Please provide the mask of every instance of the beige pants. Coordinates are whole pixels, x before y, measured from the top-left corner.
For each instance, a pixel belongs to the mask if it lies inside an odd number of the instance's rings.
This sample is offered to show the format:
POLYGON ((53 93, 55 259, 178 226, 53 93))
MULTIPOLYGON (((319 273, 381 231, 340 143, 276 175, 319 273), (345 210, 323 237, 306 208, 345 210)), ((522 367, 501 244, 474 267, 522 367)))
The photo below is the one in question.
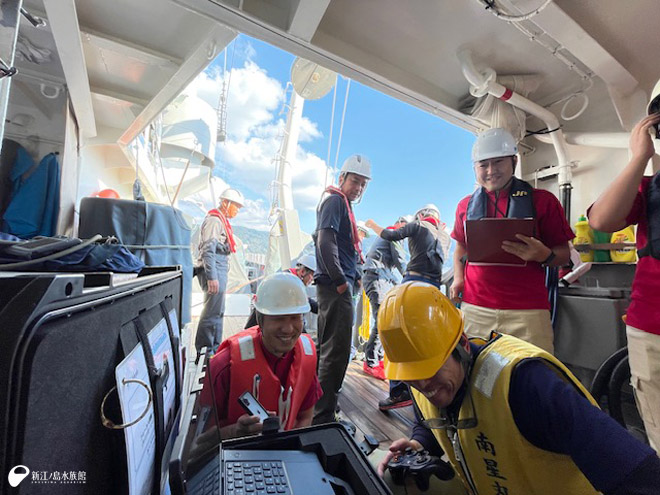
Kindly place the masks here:
POLYGON ((514 336, 554 354, 554 337, 549 310, 500 310, 482 307, 462 302, 461 309, 464 314, 465 324, 465 332, 468 336, 488 339, 492 331, 514 336))
POLYGON ((645 332, 627 325, 627 336, 632 385, 634 389, 636 401, 643 421, 650 444, 660 454, 660 335, 645 332))

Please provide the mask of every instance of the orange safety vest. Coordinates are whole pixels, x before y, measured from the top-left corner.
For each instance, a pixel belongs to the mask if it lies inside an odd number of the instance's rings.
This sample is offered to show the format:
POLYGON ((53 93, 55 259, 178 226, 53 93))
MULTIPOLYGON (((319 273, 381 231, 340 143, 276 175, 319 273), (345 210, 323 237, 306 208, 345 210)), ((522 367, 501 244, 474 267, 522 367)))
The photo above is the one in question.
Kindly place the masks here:
POLYGON ((246 412, 237 401, 241 394, 247 391, 251 392, 268 411, 277 411, 283 430, 293 429, 301 407, 315 376, 317 359, 315 346, 308 334, 301 334, 293 349, 294 356, 284 387, 267 362, 262 346, 259 326, 253 326, 223 341, 218 352, 229 346, 231 371, 230 379, 228 413, 226 419, 221 426, 233 424, 246 412))

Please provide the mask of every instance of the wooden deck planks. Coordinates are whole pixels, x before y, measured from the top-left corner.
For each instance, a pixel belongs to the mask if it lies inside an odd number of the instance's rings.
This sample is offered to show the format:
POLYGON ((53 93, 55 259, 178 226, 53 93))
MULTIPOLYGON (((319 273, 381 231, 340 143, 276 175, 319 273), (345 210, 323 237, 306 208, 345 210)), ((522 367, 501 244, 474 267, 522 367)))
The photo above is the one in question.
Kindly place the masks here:
POLYGON ((414 417, 412 407, 407 407, 384 413, 378 409, 378 401, 387 397, 389 389, 388 383, 374 378, 362 372, 362 362, 352 361, 349 366, 339 398, 339 403, 342 416, 355 424, 362 434, 369 434, 375 437, 381 444, 381 448, 387 448, 392 441, 402 437, 409 438, 412 429, 411 424, 414 417))

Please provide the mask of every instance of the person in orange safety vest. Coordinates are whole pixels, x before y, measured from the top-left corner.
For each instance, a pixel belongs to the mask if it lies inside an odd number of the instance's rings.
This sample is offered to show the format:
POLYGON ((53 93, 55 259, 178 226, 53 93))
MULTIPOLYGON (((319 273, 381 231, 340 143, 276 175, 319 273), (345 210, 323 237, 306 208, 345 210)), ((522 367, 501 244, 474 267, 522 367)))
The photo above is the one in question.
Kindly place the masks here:
MULTIPOLYGON (((323 393, 316 374, 317 357, 315 345, 308 335, 302 334, 303 316, 310 308, 304 285, 298 277, 289 273, 276 273, 266 278, 257 290, 255 305, 258 324, 226 339, 209 362, 209 377, 217 412, 222 439, 259 433, 263 426, 258 417, 247 414, 238 402, 239 396, 248 390, 273 415, 279 416, 282 429, 287 430, 311 425, 314 406, 323 393)), ((202 400, 210 400, 207 390, 202 392, 202 400)))

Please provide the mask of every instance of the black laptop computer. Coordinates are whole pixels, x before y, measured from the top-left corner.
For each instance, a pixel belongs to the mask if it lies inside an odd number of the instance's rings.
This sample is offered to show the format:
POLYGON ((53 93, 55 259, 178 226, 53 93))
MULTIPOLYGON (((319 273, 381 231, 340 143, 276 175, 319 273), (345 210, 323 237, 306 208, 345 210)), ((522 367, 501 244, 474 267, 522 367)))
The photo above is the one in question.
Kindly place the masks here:
MULTIPOLYGON (((227 448, 223 444, 218 428, 208 426, 218 424, 215 396, 211 407, 200 402, 202 383, 213 392, 208 375, 204 369, 204 355, 199 360, 191 392, 182 420, 179 436, 173 448, 170 464, 170 484, 173 495, 209 495, 213 494, 232 495, 298 495, 311 493, 320 495, 353 494, 353 490, 345 481, 331 475, 324 470, 317 453, 312 451, 272 449, 265 450, 243 449, 238 446, 227 448), (207 450, 203 445, 211 445, 207 450)), ((275 433, 270 438, 281 434, 275 433)))

